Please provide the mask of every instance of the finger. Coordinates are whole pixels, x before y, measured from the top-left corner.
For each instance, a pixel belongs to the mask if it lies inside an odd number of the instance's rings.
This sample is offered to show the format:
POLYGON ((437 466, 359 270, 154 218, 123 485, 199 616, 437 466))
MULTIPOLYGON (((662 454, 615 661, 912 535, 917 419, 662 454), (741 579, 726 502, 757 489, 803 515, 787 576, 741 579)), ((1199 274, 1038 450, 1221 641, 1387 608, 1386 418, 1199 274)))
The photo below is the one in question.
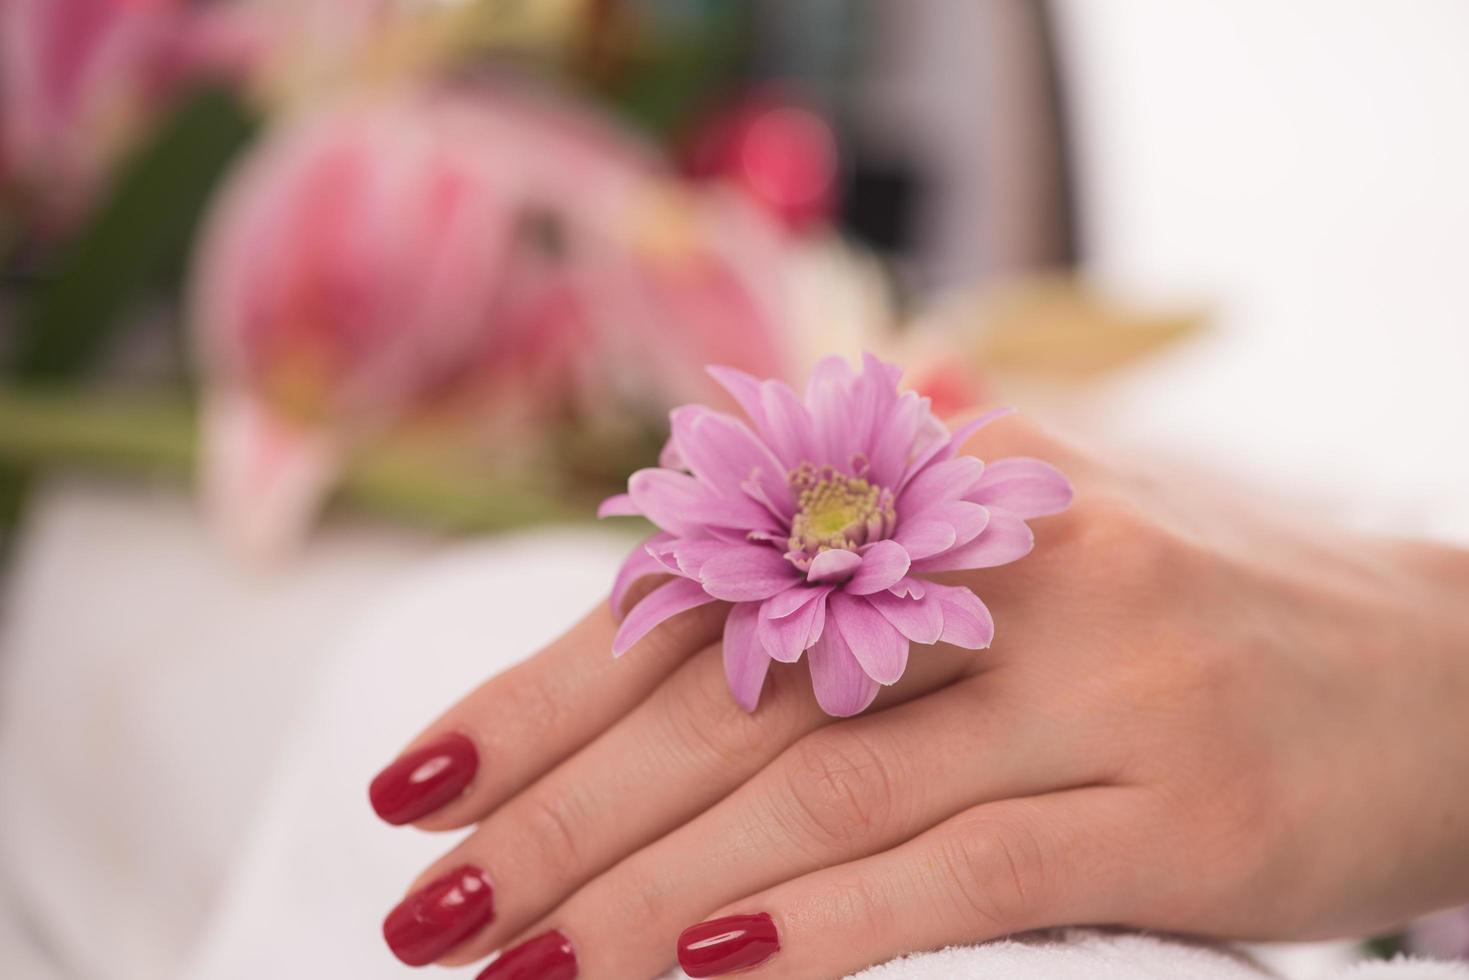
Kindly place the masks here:
POLYGON ((610 649, 619 625, 604 602, 542 652, 486 682, 429 726, 400 756, 373 780, 369 796, 376 812, 391 824, 415 823, 423 829, 445 830, 475 821, 595 737, 645 697, 681 661, 719 636, 728 606, 720 602, 702 605, 672 617, 647 634, 626 657, 614 658, 610 649))
POLYGON ((681 933, 676 947, 680 965, 691 978, 719 976, 739 969, 763 980, 846 975, 911 952, 977 942, 1032 929, 1078 923, 1128 921, 1142 869, 1134 859, 1140 829, 1138 793, 1125 787, 1094 786, 1027 798, 1006 799, 969 809, 903 845, 864 859, 816 871, 737 902, 681 933))
POLYGON ((881 851, 980 801, 1040 792, 1090 781, 1093 768, 1106 762, 1074 751, 1085 725, 1078 714, 1052 718, 1028 717, 1014 708, 1018 698, 979 696, 987 674, 880 713, 821 728, 803 738, 722 802, 592 881, 538 925, 558 928, 571 938, 590 976, 648 976, 667 964, 669 945, 692 909, 711 909, 798 875, 881 851))
MULTIPOLYGON (((484 955, 540 917, 597 874, 703 812, 752 776, 800 737, 833 721, 816 703, 804 665, 776 665, 755 713, 746 713, 729 693, 720 647, 714 644, 686 662, 631 714, 542 779, 489 815, 477 830, 421 876, 415 890, 459 866, 483 869, 495 887, 495 921, 440 959, 445 964, 467 963, 484 955)), ((877 708, 910 699, 950 682, 972 665, 973 653, 944 647, 920 659, 898 685, 883 690, 877 708)))

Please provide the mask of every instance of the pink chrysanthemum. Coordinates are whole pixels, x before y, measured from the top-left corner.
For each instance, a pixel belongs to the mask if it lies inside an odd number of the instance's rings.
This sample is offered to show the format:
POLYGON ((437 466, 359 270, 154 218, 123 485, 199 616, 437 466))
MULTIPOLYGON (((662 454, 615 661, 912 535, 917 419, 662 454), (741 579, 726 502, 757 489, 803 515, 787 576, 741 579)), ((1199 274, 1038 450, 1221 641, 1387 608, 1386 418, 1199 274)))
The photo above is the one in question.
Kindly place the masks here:
POLYGON ((803 403, 786 384, 718 367, 709 370, 748 414, 751 424, 696 404, 672 412, 672 434, 658 468, 640 470, 629 478, 628 492, 605 500, 598 516, 641 514, 661 529, 626 559, 614 583, 611 601, 618 610, 632 582, 647 575, 674 574, 627 612, 612 649, 619 656, 657 625, 682 611, 716 600, 734 602, 724 628, 724 665, 733 697, 746 710, 754 710, 771 660, 794 663, 806 652, 816 699, 828 714, 847 717, 869 706, 881 686, 896 683, 906 668, 910 642, 983 649, 995 632, 990 612, 970 589, 927 581, 927 573, 998 566, 1027 555, 1034 541, 1025 519, 1057 513, 1069 504, 1073 492, 1065 477, 1045 461, 1016 457, 985 463, 957 451, 970 434, 1003 412, 980 417, 952 434, 930 411, 929 399, 897 391, 901 369, 867 354, 859 376, 840 358, 827 358, 814 369, 803 403))

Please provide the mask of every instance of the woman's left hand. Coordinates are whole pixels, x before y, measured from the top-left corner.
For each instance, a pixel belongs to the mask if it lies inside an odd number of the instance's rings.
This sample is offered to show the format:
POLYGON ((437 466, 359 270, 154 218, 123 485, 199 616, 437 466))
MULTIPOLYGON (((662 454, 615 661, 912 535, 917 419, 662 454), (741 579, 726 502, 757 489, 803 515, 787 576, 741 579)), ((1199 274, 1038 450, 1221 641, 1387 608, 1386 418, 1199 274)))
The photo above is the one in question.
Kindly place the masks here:
POLYGON ((616 623, 600 608, 545 651, 480 688, 428 729, 374 787, 374 802, 386 817, 434 831, 474 825, 474 832, 425 872, 385 926, 389 943, 408 962, 468 963, 511 945, 486 978, 653 977, 678 958, 695 977, 754 966, 762 979, 838 976, 907 952, 1055 925, 1101 922, 1236 937, 1310 937, 1366 930, 1469 897, 1469 783, 1460 778, 1469 731, 1469 630, 1461 604, 1464 557, 1314 529, 1238 500, 1216 503, 1119 474, 1010 418, 985 430, 969 448, 982 456, 1026 454, 1054 461, 1076 482, 1076 503, 1066 514, 1036 522, 1036 552, 1014 566, 956 576, 986 598, 1000 627, 991 650, 916 649, 907 674, 859 718, 832 720, 815 704, 805 664, 774 665, 756 712, 741 711, 727 690, 718 636, 724 609, 705 605, 667 621, 619 661, 608 655, 616 623))

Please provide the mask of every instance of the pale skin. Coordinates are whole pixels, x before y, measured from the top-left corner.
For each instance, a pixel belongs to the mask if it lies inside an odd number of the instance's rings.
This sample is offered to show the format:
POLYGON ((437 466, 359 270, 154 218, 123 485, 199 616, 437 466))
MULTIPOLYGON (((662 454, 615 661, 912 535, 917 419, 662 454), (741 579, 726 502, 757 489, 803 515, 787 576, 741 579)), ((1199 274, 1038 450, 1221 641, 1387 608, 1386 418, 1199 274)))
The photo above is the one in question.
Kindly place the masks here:
POLYGON ((839 976, 905 953, 1061 924, 1113 924, 1231 938, 1298 939, 1370 933, 1469 896, 1469 555, 1436 546, 1371 539, 1272 513, 1216 483, 1211 491, 1144 479, 1069 447, 1012 417, 984 429, 965 449, 983 458, 1028 454, 1054 463, 1074 481, 1076 500, 1064 515, 1035 520, 1036 550, 1014 565, 946 577, 974 588, 992 610, 998 631, 989 651, 915 647, 907 675, 858 718, 830 719, 815 705, 804 663, 774 666, 756 712, 746 715, 727 694, 717 638, 726 606, 705 606, 670 620, 618 661, 608 654, 617 621, 604 604, 539 654, 474 691, 411 744, 458 731, 475 741, 483 764, 466 793, 415 825, 423 830, 475 829, 414 884, 467 862, 486 869, 495 886, 496 920, 438 962, 465 965, 553 927, 572 940, 583 978, 653 977, 673 964, 679 931, 704 919, 736 913, 768 912, 780 933, 780 952, 743 974, 764 979, 839 976))

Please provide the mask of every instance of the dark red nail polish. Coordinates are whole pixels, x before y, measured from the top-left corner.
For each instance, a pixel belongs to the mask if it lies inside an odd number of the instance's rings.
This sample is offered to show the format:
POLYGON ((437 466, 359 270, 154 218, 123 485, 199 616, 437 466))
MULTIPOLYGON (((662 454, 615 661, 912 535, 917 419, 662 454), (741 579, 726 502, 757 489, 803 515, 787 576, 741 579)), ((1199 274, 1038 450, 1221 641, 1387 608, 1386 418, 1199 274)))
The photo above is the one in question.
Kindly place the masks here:
POLYGON ((494 919, 493 889, 487 875, 480 869, 467 865, 458 868, 426 885, 403 900, 386 918, 383 925, 384 938, 395 955, 408 965, 419 966, 431 963, 494 919))
POLYGON ((575 980, 577 973, 577 961, 573 947, 565 935, 555 929, 535 937, 505 952, 478 976, 475 980, 575 980))
POLYGON ((677 953, 680 966, 690 977, 699 978, 721 975, 760 964, 780 950, 777 929, 771 916, 765 913, 722 917, 689 927, 679 937, 677 953))
POLYGON ((372 782, 369 793, 372 806, 382 819, 394 825, 409 823, 431 813, 460 795, 473 778, 478 766, 478 755, 473 742, 461 734, 450 734, 405 754, 382 771, 372 782))

